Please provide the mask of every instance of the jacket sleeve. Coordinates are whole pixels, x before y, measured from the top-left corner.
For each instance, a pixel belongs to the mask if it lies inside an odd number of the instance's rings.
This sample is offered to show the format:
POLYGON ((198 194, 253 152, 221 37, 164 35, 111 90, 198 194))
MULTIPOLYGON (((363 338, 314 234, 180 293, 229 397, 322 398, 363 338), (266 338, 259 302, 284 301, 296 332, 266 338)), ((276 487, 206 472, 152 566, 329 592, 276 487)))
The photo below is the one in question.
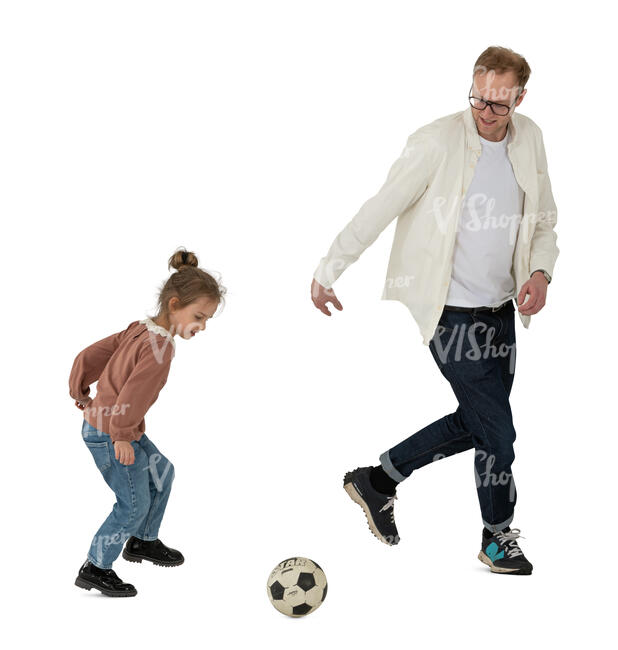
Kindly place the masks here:
POLYGON ((168 341, 162 342, 162 349, 158 347, 160 336, 146 338, 139 352, 137 362, 130 375, 120 390, 110 418, 109 433, 113 443, 120 440, 131 441, 139 437, 139 426, 149 408, 156 400, 160 391, 166 383, 171 363, 174 354, 172 344, 168 341))
POLYGON ((94 343, 80 352, 75 359, 69 376, 69 393, 72 398, 80 402, 86 401, 90 392, 90 385, 98 380, 109 359, 117 348, 123 335, 126 330, 113 334, 94 343))
POLYGON ((330 288, 348 266, 357 260, 360 256, 377 238, 380 233, 390 224, 392 220, 420 198, 426 189, 436 166, 436 155, 437 145, 426 131, 420 129, 408 137, 406 146, 400 156, 392 165, 385 181, 378 193, 364 203, 358 212, 337 236, 314 272, 314 279, 326 288, 330 288))
POLYGON ((535 225, 531 241, 530 258, 530 271, 544 269, 552 278, 555 263, 559 253, 559 249, 556 244, 557 235, 554 229, 557 222, 557 211, 552 192, 550 179, 548 173, 547 162, 542 133, 539 128, 538 138, 537 161, 537 170, 539 194, 539 202, 535 225))

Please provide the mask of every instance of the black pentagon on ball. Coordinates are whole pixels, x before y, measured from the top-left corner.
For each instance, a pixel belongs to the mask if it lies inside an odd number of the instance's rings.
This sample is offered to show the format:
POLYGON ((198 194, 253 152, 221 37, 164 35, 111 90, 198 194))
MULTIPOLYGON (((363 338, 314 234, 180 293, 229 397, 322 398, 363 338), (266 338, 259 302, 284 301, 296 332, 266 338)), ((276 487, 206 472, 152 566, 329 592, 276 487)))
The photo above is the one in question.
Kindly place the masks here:
POLYGON ((283 586, 277 581, 276 581, 271 585, 270 589, 273 600, 279 600, 283 599, 284 592, 285 590, 283 586))
POLYGON ((302 603, 304 604, 298 605, 293 607, 293 611, 292 609, 294 615, 304 615, 311 611, 312 607, 306 603, 302 603))
POLYGON ((315 579, 313 573, 301 572, 299 575, 297 582, 297 585, 305 591, 307 591, 316 585, 315 579))
POLYGON ((324 588, 321 600, 320 602, 323 602, 326 596, 327 592, 328 585, 326 584, 324 587, 324 588))

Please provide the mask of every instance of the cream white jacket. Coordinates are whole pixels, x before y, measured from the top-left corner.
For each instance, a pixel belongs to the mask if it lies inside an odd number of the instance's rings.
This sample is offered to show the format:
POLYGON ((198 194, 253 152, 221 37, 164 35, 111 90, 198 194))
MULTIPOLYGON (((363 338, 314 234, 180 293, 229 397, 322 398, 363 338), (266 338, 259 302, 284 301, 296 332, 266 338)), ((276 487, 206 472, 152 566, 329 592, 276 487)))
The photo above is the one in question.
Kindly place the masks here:
MULTIPOLYGON (((314 272, 314 277, 323 287, 330 288, 347 267, 357 260, 394 218, 398 217, 382 296, 382 300, 399 300, 408 307, 419 327, 424 342, 427 346, 434 333, 444 306, 451 276, 452 261, 461 204, 473 177, 476 162, 481 154, 481 145, 471 106, 464 110, 439 118, 411 134, 401 155, 393 164, 385 182, 377 194, 364 203, 359 211, 337 236, 314 272)), ((524 207, 513 257, 512 272, 516 296, 533 271, 543 269, 552 277, 559 250, 554 229, 557 219, 557 212, 552 193, 541 129, 528 117, 514 112, 508 126, 512 137, 507 149, 517 182, 524 191, 524 207)), ((518 312, 525 328, 529 328, 530 316, 518 312)))

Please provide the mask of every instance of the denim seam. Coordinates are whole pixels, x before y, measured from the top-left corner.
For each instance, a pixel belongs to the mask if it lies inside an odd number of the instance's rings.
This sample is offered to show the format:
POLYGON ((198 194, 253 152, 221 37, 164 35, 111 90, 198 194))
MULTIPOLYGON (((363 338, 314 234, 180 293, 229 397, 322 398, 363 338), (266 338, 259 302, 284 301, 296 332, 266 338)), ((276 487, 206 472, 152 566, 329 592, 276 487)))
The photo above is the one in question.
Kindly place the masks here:
MULTIPOLYGON (((129 485, 130 494, 131 508, 129 515, 129 521, 128 523, 130 527, 132 522, 135 518, 136 508, 136 502, 134 485, 131 476, 128 466, 123 466, 127 477, 127 481, 129 485)), ((119 534, 120 539, 123 539, 127 531, 127 527, 123 525, 120 529, 119 534)), ((107 551, 111 543, 109 540, 107 544, 102 550, 102 556, 107 551)))
POLYGON ((132 480, 131 474, 128 466, 126 466, 125 469, 127 473, 127 478, 129 485, 131 496, 131 501, 132 507, 129 522, 129 526, 136 518, 137 506, 137 502, 135 488, 134 484, 132 480))
MULTIPOLYGON (((466 390, 465 386, 457 374, 457 373, 451 364, 454 379, 456 380, 467 400, 472 411, 478 419, 480 428, 487 443, 487 448, 490 453, 494 453, 489 443, 489 438, 476 409, 475 408, 466 390)), ((491 515, 493 520, 495 511, 492 490, 488 490, 491 515)), ((475 453, 476 455, 476 448, 475 453)))
POLYGON ((143 539, 146 539, 147 535, 149 537, 151 536, 146 533, 149 529, 151 519, 159 500, 160 495, 160 491, 157 489, 155 496, 152 498, 148 512, 143 527, 144 533, 145 535, 143 539))
POLYGON ((407 462, 412 461, 424 455, 441 448, 454 442, 467 438, 471 438, 471 434, 468 433, 462 436, 443 442, 438 445, 431 448, 410 458, 407 462))

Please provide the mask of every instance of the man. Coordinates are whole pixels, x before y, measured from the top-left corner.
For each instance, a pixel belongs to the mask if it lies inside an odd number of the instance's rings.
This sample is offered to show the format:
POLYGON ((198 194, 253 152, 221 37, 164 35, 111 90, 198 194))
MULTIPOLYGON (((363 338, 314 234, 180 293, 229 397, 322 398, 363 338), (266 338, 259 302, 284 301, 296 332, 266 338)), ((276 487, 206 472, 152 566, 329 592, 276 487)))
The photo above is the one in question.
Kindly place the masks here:
POLYGON ((507 48, 489 47, 475 63, 467 109, 435 120, 414 132, 379 192, 365 203, 349 224, 341 231, 313 274, 312 297, 315 306, 329 316, 328 301, 341 311, 342 306, 331 287, 348 265, 352 264, 394 218, 398 217, 382 299, 398 299, 408 306, 441 373, 450 383, 459 403, 457 410, 430 424, 380 455, 377 467, 360 467, 345 474, 343 487, 366 514, 370 529, 382 541, 392 546, 400 541, 393 514, 397 485, 418 468, 444 457, 473 448, 477 492, 484 526, 479 557, 494 573, 530 574, 533 568, 519 546, 520 529, 510 529, 517 495, 511 470, 515 434, 509 401, 515 366, 515 299, 524 328, 545 305, 546 294, 558 253, 554 228, 557 216, 548 174, 542 132, 531 119, 514 111, 525 98, 530 69, 524 58, 507 48))

